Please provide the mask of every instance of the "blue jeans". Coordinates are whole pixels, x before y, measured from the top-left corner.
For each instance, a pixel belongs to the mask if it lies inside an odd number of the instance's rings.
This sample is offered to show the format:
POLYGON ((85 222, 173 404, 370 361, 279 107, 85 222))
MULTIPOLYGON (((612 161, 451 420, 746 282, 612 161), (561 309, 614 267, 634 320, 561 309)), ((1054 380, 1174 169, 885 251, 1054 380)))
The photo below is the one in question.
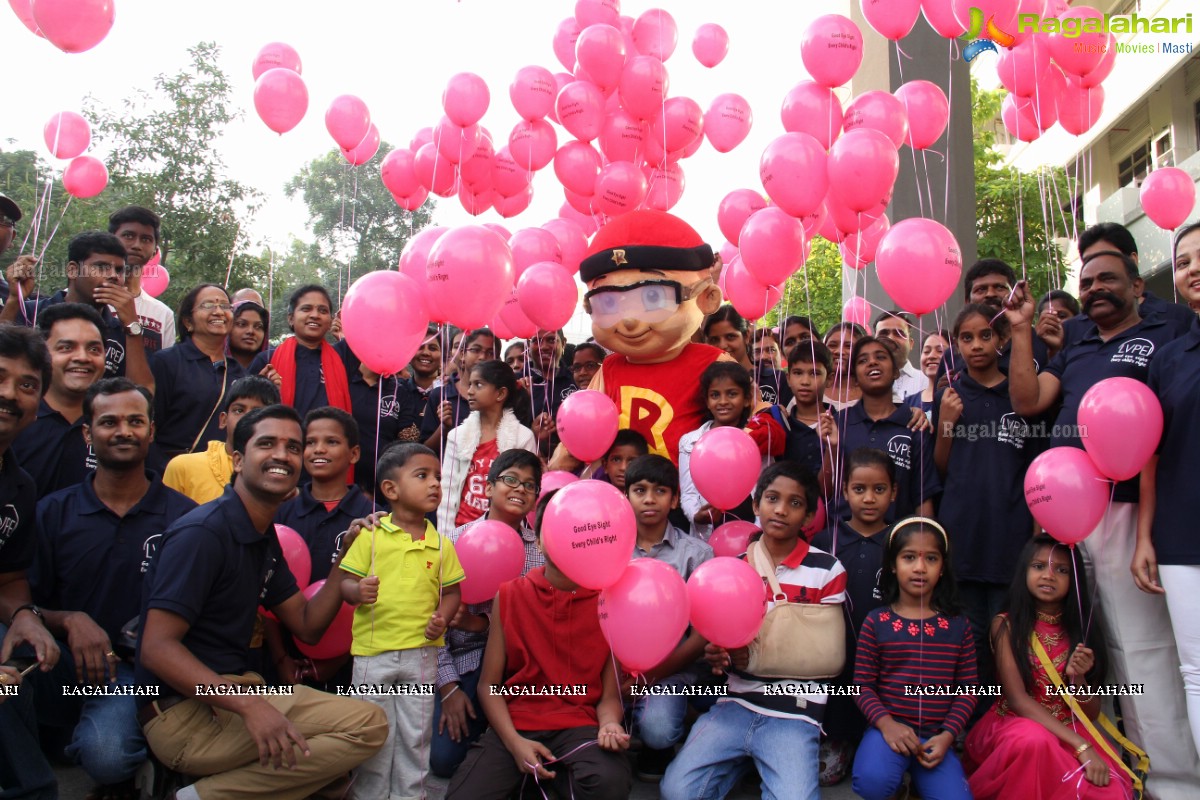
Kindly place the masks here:
MULTIPOLYGON (((685 720, 689 704, 701 712, 707 711, 715 702, 716 696, 648 695, 634 698, 632 709, 635 731, 647 747, 658 750, 672 748, 683 739, 685 731, 685 720)), ((667 687, 695 686, 697 682, 695 672, 685 671, 670 676, 660 681, 657 685, 667 687)))
POLYGON ((460 690, 469 699, 476 714, 475 719, 467 718, 468 735, 456 743, 451 739, 448 730, 439 733, 438 729, 441 719, 441 693, 436 696, 433 720, 433 733, 430 752, 430 770, 434 775, 444 778, 451 777, 465 758, 472 744, 480 738, 489 725, 477 698, 478 683, 481 669, 477 669, 459 676, 460 690))
MULTIPOLYGON (((56 780, 53 772, 40 749, 35 704, 36 687, 30 681, 32 673, 23 680, 17 695, 0 697, 0 797, 4 800, 57 800, 58 796, 56 780)), ((32 657, 32 651, 26 646, 18 649, 17 656, 32 657)), ((0 642, 8 631, 6 625, 0 624, 0 642)), ((38 702, 45 698, 38 696, 38 702)))
POLYGON ((865 734, 856 754, 853 769, 852 786, 855 793, 866 800, 885 800, 896 793, 906 772, 910 773, 913 786, 923 800, 971 800, 972 796, 962 767, 953 749, 948 750, 942 762, 931 770, 921 766, 915 757, 897 754, 890 748, 877 728, 870 728, 865 734))
POLYGON ((683 747, 669 766, 660 786, 662 800, 720 800, 731 791, 752 760, 762 778, 761 793, 762 800, 818 800, 819 727, 803 720, 773 717, 757 713, 733 700, 719 701, 696 722, 683 747))
MULTIPOLYGON (((65 642, 59 642, 62 656, 55 668, 38 681, 40 689, 44 687, 47 703, 39 702, 39 722, 59 727, 73 727, 72 739, 63 752, 67 758, 84 769, 92 780, 101 785, 116 784, 133 778, 147 757, 146 741, 136 717, 136 698, 131 696, 70 697, 62 694, 63 688, 77 686, 76 668, 71 653, 65 642)), ((118 662, 116 685, 131 686, 135 683, 133 666, 124 662, 118 662)))

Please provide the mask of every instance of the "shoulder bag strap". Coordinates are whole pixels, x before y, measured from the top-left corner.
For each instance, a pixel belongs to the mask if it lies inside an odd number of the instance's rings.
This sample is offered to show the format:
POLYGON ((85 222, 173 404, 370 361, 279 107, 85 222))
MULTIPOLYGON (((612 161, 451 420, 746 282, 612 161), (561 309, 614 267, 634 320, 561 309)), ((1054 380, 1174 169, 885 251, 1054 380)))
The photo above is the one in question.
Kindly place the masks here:
POLYGON ((757 541, 750 544, 748 548, 748 555, 752 565, 760 575, 766 579, 771 590, 773 603, 788 603, 787 598, 780 585, 776 576, 774 566, 761 542, 757 541))

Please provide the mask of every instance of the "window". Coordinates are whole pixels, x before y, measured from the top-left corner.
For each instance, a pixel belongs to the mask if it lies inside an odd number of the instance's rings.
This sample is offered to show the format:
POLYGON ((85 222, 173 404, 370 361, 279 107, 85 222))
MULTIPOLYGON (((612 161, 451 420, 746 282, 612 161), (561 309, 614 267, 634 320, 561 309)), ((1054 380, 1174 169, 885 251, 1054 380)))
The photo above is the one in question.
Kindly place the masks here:
POLYGON ((1138 146, 1128 155, 1118 163, 1118 183, 1121 187, 1135 182, 1140 183, 1148 173, 1151 163, 1151 150, 1149 141, 1138 146))
POLYGON ((1157 136, 1153 142, 1153 162, 1155 168, 1174 166, 1174 157, 1171 131, 1168 129, 1157 136))

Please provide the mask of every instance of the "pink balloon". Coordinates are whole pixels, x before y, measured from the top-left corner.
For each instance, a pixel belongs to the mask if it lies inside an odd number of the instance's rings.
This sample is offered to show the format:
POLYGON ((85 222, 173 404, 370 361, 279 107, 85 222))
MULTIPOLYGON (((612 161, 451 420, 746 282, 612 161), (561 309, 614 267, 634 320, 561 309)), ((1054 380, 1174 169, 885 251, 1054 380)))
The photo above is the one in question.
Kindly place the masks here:
POLYGON ((669 85, 669 76, 662 62, 650 56, 631 56, 625 63, 619 82, 619 90, 620 100, 629 113, 640 120, 650 120, 656 118, 662 108, 667 96, 669 85))
POLYGON ((590 219, 592 214, 597 212, 593 212, 592 205, 593 196, 583 196, 575 193, 568 189, 564 188, 564 194, 567 199, 567 205, 578 215, 577 219, 586 216, 590 219))
POLYGON ((723 27, 713 23, 705 23, 698 28, 694 37, 692 46, 694 55, 698 62, 709 69, 718 65, 727 55, 729 46, 729 36, 723 27))
POLYGON ((558 94, 555 107, 559 121, 567 131, 581 141, 589 142, 598 136, 604 123, 604 99, 599 89, 591 83, 576 80, 564 87, 558 94))
POLYGON ((343 149, 342 154, 348 163, 357 166, 367 163, 377 153, 380 146, 380 135, 376 126, 372 123, 365 138, 355 147, 349 150, 343 149))
POLYGON ((585 258, 588 246, 587 236, 582 227, 575 220, 556 218, 546 222, 541 227, 552 234, 558 242, 560 249, 562 266, 572 275, 578 273, 581 261, 585 258))
POLYGON ((941 88, 932 82, 921 80, 913 80, 905 83, 896 90, 895 95, 903 105, 909 126, 905 142, 914 149, 923 150, 933 145, 942 135, 948 123, 949 113, 949 106, 947 98, 941 88))
POLYGON ((1140 201, 1147 216, 1161 228, 1172 230, 1177 229, 1188 217, 1194 208, 1196 194, 1195 185, 1186 171, 1175 167, 1163 167, 1150 172, 1142 184, 1140 190, 1140 201))
POLYGON ((170 276, 168 270, 157 261, 157 255, 144 266, 141 278, 141 290, 152 297, 159 297, 170 285, 170 276))
POLYGON ((61 50, 68 53, 80 53, 92 49, 107 36, 113 25, 115 9, 112 0, 32 0, 30 6, 33 18, 44 37, 61 50))
POLYGON ((582 29, 580 25, 575 18, 571 17, 561 21, 556 30, 552 44, 555 55, 566 70, 570 71, 574 69, 576 56, 576 43, 582 29))
POLYGON ((929 313, 946 301, 958 286, 962 271, 961 250, 952 233, 944 226, 933 220, 922 218, 909 218, 892 225, 878 246, 876 257, 876 267, 881 285, 896 304, 902 309, 918 315, 929 313))
POLYGON ((459 165, 459 173, 462 184, 469 187, 473 192, 480 192, 492 188, 494 184, 495 162, 495 153, 490 136, 481 129, 479 143, 471 157, 459 165))
POLYGON ((499 223, 489 222, 483 223, 482 227, 492 231, 498 235, 507 242, 514 235, 509 230, 499 223))
POLYGON ((623 38, 619 29, 611 25, 597 24, 583 29, 578 36, 575 47, 575 53, 578 66, 584 69, 591 81, 604 91, 614 89, 620 82, 626 56, 623 38))
POLYGON ((265 71, 256 81, 253 98, 256 111, 262 120, 271 130, 281 134, 291 130, 302 120, 307 111, 309 98, 305 83, 298 73, 284 68, 278 68, 265 71))
POLYGON ((922 0, 922 12, 926 20, 937 33, 944 38, 956 39, 967 31, 967 22, 960 23, 954 14, 952 0, 922 0))
MULTIPOLYGON (((352 643, 352 631, 354 608, 343 601, 334 619, 324 634, 315 645, 310 645, 297 638, 295 642, 300 651, 311 659, 326 659, 339 658, 348 654, 352 643)), ((325 583, 324 579, 312 584, 303 590, 304 597, 309 600, 318 593, 325 583)))
POLYGON ((864 17, 874 30, 889 40, 897 41, 906 36, 912 29, 921 8, 921 0, 860 0, 860 6, 864 17))
POLYGON ((1052 58, 1065 72, 1078 76, 1084 76, 1096 69, 1105 56, 1103 49, 1108 43, 1108 34, 1099 32, 1082 32, 1086 20, 1102 21, 1104 17, 1099 11, 1088 6, 1076 6, 1071 8, 1059 18, 1062 29, 1059 33, 1051 34, 1047 37, 1047 44, 1052 58), (1069 36, 1064 33, 1069 30, 1074 31, 1069 36))
POLYGON ((703 115, 699 106, 694 100, 686 97, 672 97, 665 101, 662 112, 651 125, 650 139, 657 144, 665 144, 665 148, 668 153, 684 149, 703 136, 703 115))
POLYGON ((43 131, 44 141, 51 154, 60 159, 72 159, 84 153, 89 147, 91 140, 91 133, 89 124, 85 118, 75 112, 65 111, 54 114, 45 125, 43 131))
POLYGON ((519 70, 509 88, 509 95, 514 108, 523 119, 531 121, 545 117, 553 108, 558 89, 552 72, 540 66, 526 66, 519 70))
POLYGON ((741 257, 738 248, 734 245, 727 241, 720 247, 719 254, 723 264, 726 265, 730 263, 735 257, 741 257))
POLYGON ((768 286, 782 285, 801 265, 805 256, 805 239, 803 227, 798 220, 779 207, 771 206, 751 215, 746 221, 739 236, 739 250, 746 269, 761 283, 768 286))
POLYGON ((1031 142, 1039 138, 1042 132, 1035 119, 1032 105, 1028 103, 1019 104, 1016 95, 1009 94, 1005 96, 1001 104, 1001 118, 1007 131, 1021 141, 1031 142))
POLYGON ((740 520, 732 520, 721 525, 714 529, 708 541, 713 550, 715 556, 736 558, 746 552, 750 539, 759 529, 754 523, 740 520))
POLYGON ((748 102, 740 95, 729 93, 716 96, 704 117, 704 133, 717 151, 726 154, 743 141, 749 133, 753 122, 753 116, 748 102))
POLYGON ((814 137, 827 150, 842 131, 844 114, 840 100, 831 90, 812 81, 803 81, 791 89, 785 97, 781 112, 782 121, 785 130, 792 133, 806 133, 814 137))
POLYGON ((370 113, 364 101, 354 95, 340 95, 332 101, 325 114, 326 128, 339 147, 348 149, 356 146, 367 135, 370 124, 370 113))
POLYGON ((492 208, 499 196, 490 188, 484 190, 477 194, 470 189, 466 184, 461 184, 458 190, 458 196, 461 204, 466 211, 473 216, 478 216, 492 208))
POLYGON ((478 148, 482 135, 481 128, 477 125, 461 127, 456 124, 447 116, 443 116, 434 129, 434 143, 441 159, 455 165, 470 159, 478 148))
POLYGON ((740 428, 732 426, 712 428, 701 436, 694 447, 690 462, 690 470, 697 489, 704 498, 715 507, 722 510, 732 509, 745 501, 752 491, 761 467, 762 457, 750 436, 740 428))
POLYGON ((96 196, 102 192, 107 185, 109 177, 106 166, 99 160, 90 156, 80 156, 69 162, 63 173, 62 180, 63 185, 68 194, 78 199, 84 199, 96 196))
POLYGON ((40 37, 45 38, 38 27, 33 15, 31 7, 31 0, 9 0, 9 5, 25 27, 32 33, 40 37))
POLYGON ((820 205, 829 189, 829 179, 826 168, 827 158, 825 151, 816 139, 806 133, 786 133, 771 142, 764 151, 760 161, 759 175, 764 188, 771 200, 787 213, 796 217, 802 217, 812 212, 820 205))
POLYGON ((500 236, 487 228, 472 225, 451 229, 437 239, 429 253, 426 292, 435 305, 443 311, 450 322, 463 329, 471 329, 485 326, 500 309, 514 284, 514 273, 511 250, 500 236))
POLYGON ((429 226, 420 230, 406 242, 399 259, 398 269, 419 283, 423 283, 426 276, 429 254, 435 242, 450 229, 438 226, 429 226))
POLYGON ((1063 129, 1074 135, 1080 135, 1091 129, 1098 120, 1103 110, 1105 91, 1103 86, 1099 85, 1086 88, 1082 86, 1074 76, 1068 76, 1066 86, 1063 90, 1058 102, 1058 120, 1063 129))
POLYGON ((310 551, 307 542, 297 531, 286 525, 276 524, 275 528, 277 537, 285 560, 299 587, 303 588, 309 585, 312 563, 310 551))
POLYGON ((502 197, 511 197, 522 193, 530 185, 531 173, 513 159, 507 146, 497 151, 494 159, 493 180, 493 186, 502 197))
POLYGON ((620 0, 577 0, 575 4, 575 18, 581 27, 585 27, 595 24, 617 25, 620 9, 620 0))
POLYGON ((590 197, 595 192, 595 183, 602 164, 602 159, 592 146, 583 142, 573 140, 561 145, 554 157, 554 173, 563 186, 577 194, 590 197))
MULTIPOLYGON (((603 589, 617 582, 628 565, 636 540, 636 524, 632 508, 623 494, 612 484, 596 480, 581 480, 562 487, 548 503, 543 516, 542 539, 548 558, 572 581, 587 588, 603 589)), ((570 399, 589 392, 579 391, 567 398, 559 412, 560 416, 570 399)))
MULTIPOLYGON (((1040 17, 1057 16, 1048 14, 1046 6, 1048 0, 1018 0, 1017 15, 1025 15, 1034 14, 1040 17)), ((1019 46, 1034 36, 1035 32, 1028 29, 1021 31, 1019 25, 1014 25, 1013 27, 1004 31, 1011 35, 1015 42, 1014 46, 1019 46)))
POLYGON ((503 218, 508 219, 516 216, 528 209, 533 197, 533 189, 531 185, 527 185, 517 193, 509 196, 499 196, 495 205, 497 211, 503 218))
POLYGON ((397 271, 381 270, 365 274, 352 284, 342 302, 341 315, 344 334, 351 349, 369 369, 380 375, 396 375, 409 364, 426 336, 429 315, 421 300, 423 293, 410 276, 397 271), (387 336, 380 336, 380 320, 388 320, 387 336))
POLYGON ((1083 395, 1077 415, 1083 445, 1088 455, 1101 473, 1115 481, 1128 480, 1138 475, 1160 444, 1164 421, 1162 408, 1154 392, 1145 384, 1133 378, 1115 377, 1099 381, 1083 395))
POLYGON ((582 390, 572 394, 563 401, 556 415, 558 434, 570 454, 580 461, 591 462, 605 455, 617 435, 619 414, 614 402, 603 392, 588 390, 582 390))
POLYGON ((842 310, 842 320, 856 324, 866 328, 870 325, 870 321, 871 309, 869 303, 862 297, 854 296, 844 304, 842 310))
POLYGON ((1023 96, 1032 96, 1050 66, 1050 52, 1043 36, 1035 36, 1015 47, 1002 49, 997 62, 997 74, 1002 85, 1012 93, 1023 96))
MULTIPOLYGON (((589 212, 581 212, 574 208, 569 202, 565 202, 559 207, 558 214, 559 217, 575 223, 583 230, 586 236, 590 236, 598 230, 599 224, 597 219, 589 212)), ((564 190, 565 193, 570 190, 564 190)))
POLYGON ((516 162, 531 171, 540 170, 549 164, 554 158, 557 146, 557 139, 553 126, 542 118, 531 121, 523 120, 516 124, 510 134, 508 142, 510 155, 516 162))
POLYGON ((675 162, 662 167, 648 167, 642 168, 647 178, 648 188, 644 203, 647 208, 663 211, 668 211, 676 205, 681 198, 686 185, 686 179, 682 168, 675 162))
POLYGON ((418 191, 412 195, 404 196, 393 194, 393 198, 398 205, 408 211, 415 211, 423 205, 428 198, 429 193, 427 189, 420 187, 418 191))
POLYGON ((751 189, 737 189, 728 193, 722 200, 718 208, 718 225, 725 238, 734 245, 738 245, 742 228, 749 217, 753 214, 767 207, 768 201, 759 193, 751 189))
POLYGON ((447 159, 441 156, 435 144, 431 143, 422 146, 414 155, 414 172, 421 185, 439 196, 447 197, 455 191, 455 179, 454 164, 447 159))
MULTIPOLYGON (((518 277, 529 267, 537 263, 546 262, 561 263, 562 251, 558 241, 553 234, 541 228, 526 228, 517 231, 509 238, 509 245, 513 255, 515 273, 518 277)), ((546 328, 551 331, 558 328, 546 328)))
POLYGON ((894 144, 886 135, 872 128, 861 128, 845 132, 830 148, 828 159, 829 194, 853 212, 864 211, 873 208, 890 197, 899 169, 899 158, 894 144))
POLYGON ((890 228, 890 221, 885 214, 864 227, 860 231, 848 233, 839 248, 847 264, 854 268, 861 269, 871 262, 875 260, 879 243, 890 228))
POLYGON ((834 88, 845 84, 857 71, 863 59, 863 46, 861 32, 857 25, 843 15, 831 14, 819 17, 808 26, 801 40, 801 55, 805 68, 817 83, 828 88, 834 88))
MULTIPOLYGON (((649 127, 648 123, 639 120, 625 109, 619 108, 606 116, 599 139, 600 148, 608 161, 627 161, 637 163, 641 161, 646 153, 645 141, 648 135, 649 127)), ((598 161, 596 165, 597 173, 602 163, 598 161)))
POLYGON ((432 127, 423 127, 415 133, 409 144, 409 149, 415 153, 423 146, 434 141, 434 131, 432 127))
POLYGON ((569 322, 574 313, 579 297, 575 281, 571 274, 557 262, 546 261, 532 265, 521 274, 516 285, 517 297, 523 311, 541 330, 560 330, 569 322))
POLYGON ((599 211, 610 216, 617 216, 637 208, 645 197, 648 189, 647 178, 638 167, 629 162, 612 162, 602 168, 597 178, 593 206, 599 211))
POLYGON ((381 175, 382 181, 387 189, 394 194, 402 197, 414 194, 422 187, 414 171, 415 157, 411 151, 401 147, 388 153, 384 158, 381 164, 381 175))
POLYGON ((497 316, 512 332, 512 338, 528 338, 536 335, 537 325, 526 316, 521 308, 514 288, 505 301, 497 316))
POLYGON ((252 73, 255 80, 268 70, 276 68, 287 69, 299 74, 303 71, 300 57, 296 50, 286 43, 280 42, 273 42, 265 45, 260 49, 252 64, 252 73))
POLYGON ((598 602, 598 612, 602 631, 620 665, 627 671, 642 673, 658 665, 675 649, 688 626, 687 588, 679 572, 667 563, 651 558, 631 560, 618 580, 601 592, 598 602))
POLYGON ((1109 33, 1105 51, 1099 64, 1091 71, 1082 77, 1081 82, 1082 86, 1088 88, 1099 86, 1111 73, 1115 65, 1116 47, 1116 36, 1109 33))
POLYGON ((447 116, 454 124, 464 128, 477 124, 490 105, 490 92, 486 83, 480 76, 469 72, 454 74, 449 80, 442 96, 442 104, 447 116))
POLYGON ((461 585, 462 603, 480 603, 494 599, 501 584, 520 577, 525 563, 525 547, 520 535, 510 526, 496 520, 485 519, 464 531, 455 543, 454 548, 466 576, 461 585))
POLYGON ((853 211, 843 205, 835 195, 831 192, 826 200, 827 220, 821 228, 821 235, 830 240, 839 242, 845 239, 848 234, 858 232, 876 222, 885 212, 886 202, 882 201, 870 209, 860 212, 853 211), (835 239, 825 235, 831 227, 840 233, 835 239))
POLYGON ((740 559, 728 557, 716 557, 703 563, 695 569, 686 584, 689 603, 689 618, 696 631, 708 641, 718 646, 729 649, 744 647, 756 638, 766 612, 767 599, 763 581, 754 568, 740 559))
POLYGON ((1110 484, 1096 467, 1084 450, 1067 446, 1050 449, 1035 458, 1028 469, 1024 481, 1025 499, 1036 521, 1052 536, 1063 544, 1072 545, 1087 538, 1103 518, 1110 499, 1110 484))
POLYGON ((718 285, 723 294, 740 314, 747 320, 756 320, 762 317, 782 299, 781 288, 764 284, 748 272, 739 254, 726 263, 719 280, 718 285))
POLYGON ((650 9, 639 16, 634 23, 632 33, 634 44, 640 54, 653 57, 663 61, 668 60, 675 50, 678 39, 678 31, 676 23, 671 14, 662 9, 650 9))
POLYGON ((884 132, 897 148, 906 140, 909 128, 908 118, 902 102, 890 93, 876 90, 866 92, 854 98, 846 108, 843 121, 843 130, 848 132, 861 128, 870 128, 884 132))

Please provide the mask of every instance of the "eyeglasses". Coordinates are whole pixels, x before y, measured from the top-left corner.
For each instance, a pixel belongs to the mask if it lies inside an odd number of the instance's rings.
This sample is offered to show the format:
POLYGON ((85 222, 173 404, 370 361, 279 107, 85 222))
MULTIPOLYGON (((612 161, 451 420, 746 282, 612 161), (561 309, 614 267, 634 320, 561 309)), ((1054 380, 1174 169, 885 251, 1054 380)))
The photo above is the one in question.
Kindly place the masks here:
POLYGON ((537 484, 532 481, 527 480, 523 481, 519 478, 513 475, 507 474, 498 475, 498 480, 511 488, 516 488, 521 487, 531 494, 536 494, 539 488, 537 484))
POLYGON ((228 303, 222 303, 214 301, 205 301, 198 304, 197 308, 202 311, 211 311, 217 309, 227 312, 233 310, 233 305, 228 303))
POLYGON ((909 336, 904 330, 898 329, 885 328, 877 330, 877 337, 885 337, 904 341, 908 340, 909 336))
POLYGON ((601 363, 594 361, 589 361, 587 362, 571 364, 569 368, 572 373, 578 373, 586 370, 595 371, 601 368, 601 363))
POLYGON ((594 322, 602 327, 611 327, 627 317, 650 323, 662 322, 670 318, 681 303, 698 293, 700 288, 711 282, 708 277, 686 287, 674 281, 660 280, 643 281, 624 286, 603 286, 588 292, 584 297, 584 309, 591 315, 594 322))

